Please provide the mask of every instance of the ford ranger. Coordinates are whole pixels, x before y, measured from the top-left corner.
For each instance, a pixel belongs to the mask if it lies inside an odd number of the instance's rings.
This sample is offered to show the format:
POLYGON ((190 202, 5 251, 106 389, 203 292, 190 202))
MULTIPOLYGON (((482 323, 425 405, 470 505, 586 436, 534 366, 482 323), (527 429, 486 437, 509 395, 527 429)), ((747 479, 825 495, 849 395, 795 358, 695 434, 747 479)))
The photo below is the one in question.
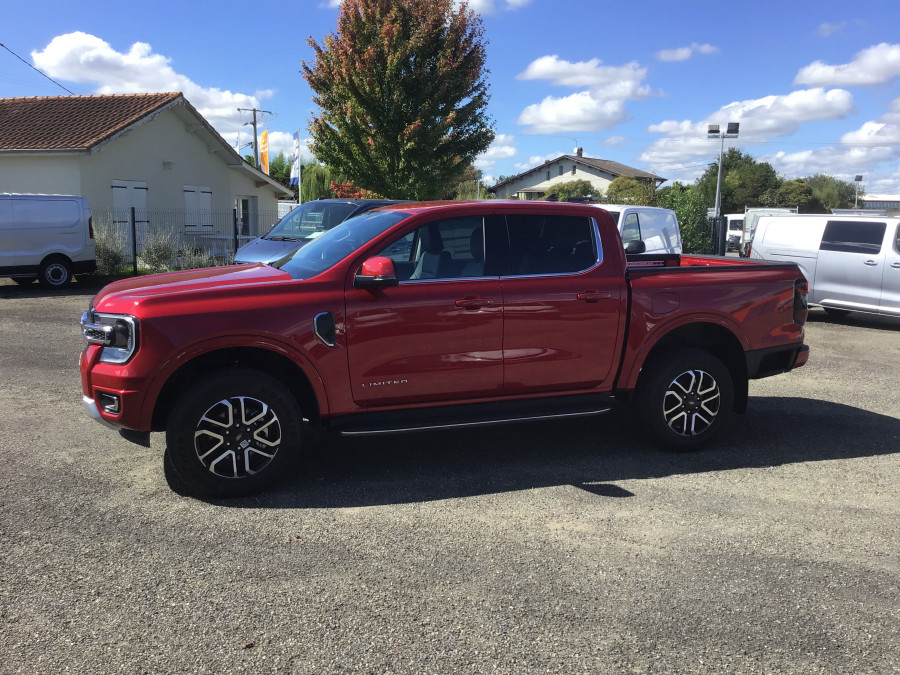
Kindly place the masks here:
POLYGON ((471 202, 400 204, 365 213, 334 227, 292 255, 276 262, 180 272, 116 281, 98 292, 80 321, 87 343, 79 359, 85 412, 133 441, 147 443, 151 431, 164 431, 171 463, 187 490, 197 494, 232 496, 254 493, 272 484, 298 460, 314 428, 345 434, 379 434, 539 419, 597 415, 628 404, 653 440, 676 449, 693 449, 710 442, 733 414, 747 409, 749 380, 789 371, 806 363, 809 349, 804 345, 807 284, 796 265, 676 254, 642 255, 639 240, 624 247, 612 217, 594 206, 564 203, 483 201, 471 202))

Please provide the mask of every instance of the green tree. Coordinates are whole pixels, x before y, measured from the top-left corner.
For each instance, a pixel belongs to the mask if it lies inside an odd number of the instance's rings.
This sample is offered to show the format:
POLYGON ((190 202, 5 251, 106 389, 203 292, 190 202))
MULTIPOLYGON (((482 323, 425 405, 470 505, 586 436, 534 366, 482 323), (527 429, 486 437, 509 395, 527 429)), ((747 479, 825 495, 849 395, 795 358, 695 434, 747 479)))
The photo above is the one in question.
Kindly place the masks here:
POLYGON ((713 252, 713 243, 704 199, 697 187, 688 187, 676 182, 670 187, 665 188, 657 193, 657 205, 674 211, 678 220, 682 239, 682 246, 685 253, 708 254, 713 252))
MULTIPOLYGON (((780 187, 781 182, 772 166, 766 162, 758 162, 751 156, 735 148, 729 148, 723 156, 723 170, 721 190, 721 213, 743 213, 746 206, 773 206, 768 199, 774 199, 774 191, 780 187)), ((705 205, 710 208, 714 207, 718 174, 718 161, 711 165, 697 181, 696 185, 705 205)))
MULTIPOLYGON (((830 213, 832 209, 839 208, 845 209, 854 207, 856 202, 856 187, 854 183, 840 180, 826 174, 818 174, 805 178, 820 206, 816 211, 823 213, 830 213)), ((860 185, 859 196, 866 194, 860 185)))
POLYGON ((269 176, 275 180, 286 186, 290 186, 290 176, 291 160, 282 152, 269 159, 269 176))
POLYGON ((793 180, 785 181, 774 191, 774 202, 773 206, 786 207, 797 207, 799 213, 808 213, 813 212, 813 208, 819 203, 815 197, 810 186, 806 180, 798 178, 793 180))
POLYGON ((569 197, 594 197, 598 198, 602 197, 602 192, 594 187, 587 180, 579 179, 555 184, 544 195, 545 200, 552 196, 556 196, 559 201, 564 201, 569 197))
POLYGON ((331 168, 315 162, 310 162, 301 166, 301 197, 304 202, 319 199, 334 198, 335 194, 331 187, 332 183, 343 184, 349 182, 342 173, 331 168))
POLYGON ((620 204, 653 205, 655 197, 653 184, 627 176, 620 176, 613 180, 607 189, 606 197, 609 203, 620 204))
POLYGON ((449 182, 456 181, 495 137, 485 110, 489 99, 485 65, 486 49, 481 18, 464 4, 455 9, 453 0, 342 0, 336 33, 326 36, 322 47, 311 38, 308 42, 315 52, 313 65, 302 62, 302 73, 315 93, 314 100, 319 109, 310 122, 313 154, 322 162, 341 169, 350 182, 390 198, 423 199, 438 197, 449 182))

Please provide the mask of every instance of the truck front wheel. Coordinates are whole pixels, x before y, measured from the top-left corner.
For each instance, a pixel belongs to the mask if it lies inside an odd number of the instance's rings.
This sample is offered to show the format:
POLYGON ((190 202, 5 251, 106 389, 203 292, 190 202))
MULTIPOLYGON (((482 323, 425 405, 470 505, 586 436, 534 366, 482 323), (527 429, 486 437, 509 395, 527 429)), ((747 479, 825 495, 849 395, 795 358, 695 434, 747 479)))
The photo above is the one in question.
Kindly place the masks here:
POLYGON ((698 449, 709 443, 725 424, 733 409, 734 395, 733 381, 728 370, 720 360, 708 352, 692 348, 678 348, 653 359, 644 366, 644 372, 638 386, 637 403, 642 424, 653 439, 671 449, 686 451, 698 449))
POLYGON ((284 475, 299 456, 302 438, 302 422, 298 405, 288 389, 276 379, 262 372, 243 368, 236 368, 204 377, 201 383, 188 390, 175 405, 170 415, 166 432, 167 447, 173 467, 189 493, 219 497, 235 497, 253 494, 267 488, 284 475))

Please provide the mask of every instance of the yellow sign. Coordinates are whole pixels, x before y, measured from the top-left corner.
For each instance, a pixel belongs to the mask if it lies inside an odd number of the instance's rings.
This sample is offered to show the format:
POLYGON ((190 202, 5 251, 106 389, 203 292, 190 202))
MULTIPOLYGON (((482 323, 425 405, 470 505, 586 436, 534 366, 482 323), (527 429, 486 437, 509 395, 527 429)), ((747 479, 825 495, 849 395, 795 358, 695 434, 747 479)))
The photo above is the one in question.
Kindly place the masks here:
POLYGON ((269 162, 268 139, 268 130, 264 130, 261 135, 260 142, 260 162, 262 171, 268 175, 269 173, 269 162))

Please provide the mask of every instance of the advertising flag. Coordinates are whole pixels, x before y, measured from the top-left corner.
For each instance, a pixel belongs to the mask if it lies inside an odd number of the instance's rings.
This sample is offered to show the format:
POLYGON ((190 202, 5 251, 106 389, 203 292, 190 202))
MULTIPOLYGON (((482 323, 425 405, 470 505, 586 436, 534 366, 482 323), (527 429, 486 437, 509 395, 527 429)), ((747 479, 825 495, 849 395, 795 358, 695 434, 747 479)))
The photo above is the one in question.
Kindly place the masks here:
POLYGON ((290 174, 290 185, 299 185, 300 163, 300 131, 293 133, 293 150, 290 174))
POLYGON ((260 159, 261 169, 265 174, 269 175, 269 160, 268 137, 268 130, 264 130, 261 134, 260 141, 260 159))

